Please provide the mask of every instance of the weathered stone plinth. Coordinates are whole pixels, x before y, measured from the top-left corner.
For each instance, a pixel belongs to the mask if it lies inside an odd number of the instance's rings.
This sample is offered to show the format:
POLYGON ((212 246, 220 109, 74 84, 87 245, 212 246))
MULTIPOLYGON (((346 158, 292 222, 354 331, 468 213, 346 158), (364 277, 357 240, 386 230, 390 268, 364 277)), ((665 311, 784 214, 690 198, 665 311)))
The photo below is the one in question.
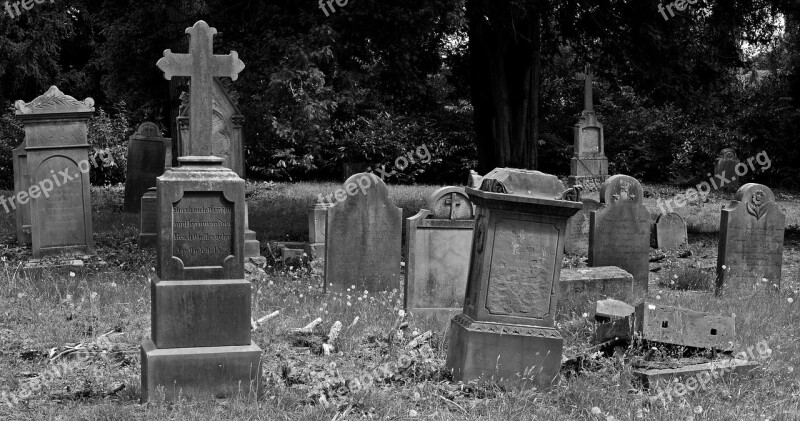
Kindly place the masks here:
POLYGON ((563 199, 567 197, 579 199, 575 191, 568 191, 556 177, 538 172, 505 168, 495 170, 486 175, 479 190, 467 188, 466 193, 477 208, 466 295, 462 315, 456 316, 451 323, 451 341, 448 349, 447 368, 452 369, 456 378, 465 381, 489 377, 496 381, 511 382, 544 387, 551 385, 560 369, 562 340, 553 328, 559 291, 558 283, 562 264, 567 219, 582 209, 582 203, 563 199))
POLYGON ((252 342, 245 346, 222 346, 214 347, 158 349, 152 341, 146 341, 141 348, 142 400, 147 402, 147 398, 160 399, 162 389, 166 401, 175 401, 178 397, 207 400, 240 396, 260 397, 263 393, 260 385, 261 371, 261 349, 252 342))
POLYGON ((142 344, 142 402, 157 397, 159 385, 164 387, 167 399, 171 400, 179 396, 192 399, 207 399, 239 393, 254 394, 260 389, 260 349, 250 341, 251 299, 250 283, 244 279, 244 231, 245 215, 244 182, 231 170, 221 167, 222 159, 213 157, 180 157, 181 166, 167 171, 157 182, 159 231, 157 277, 151 282, 152 340, 142 344))
POLYGON ((205 347, 223 345, 246 345, 250 343, 251 288, 249 280, 234 280, 167 281, 159 280, 151 283, 151 333, 153 343, 160 348, 178 348, 205 347))
POLYGON ((450 348, 457 348, 460 352, 448 352, 446 366, 453 371, 453 378, 457 381, 467 381, 477 379, 481 381, 514 383, 527 387, 536 387, 543 390, 556 383, 560 369, 563 346, 563 339, 557 330, 553 328, 494 323, 476 322, 467 316, 460 314, 453 318, 451 326, 450 348))

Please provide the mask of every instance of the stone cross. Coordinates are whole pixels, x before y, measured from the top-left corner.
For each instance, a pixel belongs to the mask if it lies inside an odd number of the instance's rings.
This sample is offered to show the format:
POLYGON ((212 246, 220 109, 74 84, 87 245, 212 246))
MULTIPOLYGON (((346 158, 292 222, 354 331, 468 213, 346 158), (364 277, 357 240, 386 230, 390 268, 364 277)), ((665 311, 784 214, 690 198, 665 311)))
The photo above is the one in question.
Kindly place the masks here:
POLYGON ((585 98, 584 113, 593 113, 593 95, 592 90, 593 74, 591 71, 591 65, 587 64, 583 73, 576 73, 575 78, 577 80, 581 80, 585 82, 585 98))
POLYGON ((164 51, 164 57, 158 60, 157 65, 164 73, 165 78, 169 80, 174 76, 187 76, 191 78, 190 93, 190 137, 192 141, 189 147, 189 156, 207 156, 212 155, 212 91, 213 77, 229 76, 235 81, 245 65, 238 57, 237 52, 233 51, 227 55, 213 55, 213 37, 217 32, 216 28, 209 27, 207 23, 201 20, 192 27, 185 30, 190 36, 189 54, 174 54, 168 49, 164 51))

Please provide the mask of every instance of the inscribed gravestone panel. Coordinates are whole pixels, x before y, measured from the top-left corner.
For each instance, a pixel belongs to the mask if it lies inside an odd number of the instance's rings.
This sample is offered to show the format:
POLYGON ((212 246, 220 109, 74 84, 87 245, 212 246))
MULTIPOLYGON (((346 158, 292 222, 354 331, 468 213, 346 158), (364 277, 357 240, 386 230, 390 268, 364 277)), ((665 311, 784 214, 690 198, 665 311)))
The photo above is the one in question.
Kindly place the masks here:
POLYGON ((582 199, 583 209, 572 217, 568 219, 567 223, 565 243, 565 252, 572 254, 584 254, 588 252, 588 248, 590 225, 590 212, 601 208, 601 203, 592 199, 582 199))
POLYGON ((495 315, 544 319, 550 311, 553 285, 547 280, 552 278, 556 263, 556 252, 559 236, 557 227, 551 224, 509 219, 502 219, 495 226, 486 307, 490 314, 495 315))
POLYGON ((352 186, 368 186, 367 188, 359 189, 329 209, 327 217, 325 257, 325 282, 324 289, 342 290, 355 284, 358 290, 380 291, 400 288, 400 272, 402 217, 402 210, 389 202, 387 186, 376 175, 369 173, 360 173, 349 178, 344 185, 348 191, 353 191, 352 186))
POLYGON ((225 259, 233 253, 233 204, 227 201, 222 192, 185 192, 183 198, 173 206, 173 255, 181 259, 185 267, 222 266, 225 259))
POLYGON ((717 268, 718 274, 718 287, 743 285, 748 286, 766 279, 768 284, 780 286, 783 258, 783 244, 785 229, 785 215, 775 201, 774 194, 767 186, 751 183, 741 187, 732 202, 722 210, 717 268))
POLYGON ((634 178, 624 175, 617 175, 608 179, 601 189, 601 202, 605 203, 605 208, 591 212, 590 220, 589 267, 616 266, 629 272, 634 276, 634 293, 646 292, 648 288, 649 274, 649 246, 652 220, 649 211, 642 203, 643 191, 640 183, 634 178))
POLYGON ((655 225, 657 245, 658 249, 675 249, 687 244, 688 240, 687 230, 687 226, 683 218, 677 213, 660 214, 655 225))
POLYGON ((86 229, 84 223, 84 192, 78 165, 71 159, 61 156, 53 156, 44 160, 36 171, 34 180, 42 180, 53 177, 54 173, 65 172, 71 176, 79 176, 74 179, 65 181, 60 177, 56 187, 49 194, 49 198, 39 201, 38 211, 39 215, 38 221, 44 234, 42 238, 41 248, 73 246, 86 244, 86 229))

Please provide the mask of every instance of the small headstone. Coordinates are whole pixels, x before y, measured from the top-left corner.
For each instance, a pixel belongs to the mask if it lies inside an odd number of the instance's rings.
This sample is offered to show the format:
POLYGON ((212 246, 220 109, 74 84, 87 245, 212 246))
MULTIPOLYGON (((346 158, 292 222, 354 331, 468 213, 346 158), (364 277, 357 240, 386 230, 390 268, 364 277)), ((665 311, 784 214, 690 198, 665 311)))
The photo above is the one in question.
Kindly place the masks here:
POLYGON ((367 290, 371 292, 388 291, 401 288, 401 250, 402 210, 390 202, 388 195, 388 190, 382 179, 371 173, 362 173, 351 176, 336 193, 337 203, 327 211, 326 243, 325 250, 325 276, 324 291, 342 291, 354 285, 358 291, 367 290))
POLYGON ((124 207, 125 212, 139 212, 141 207, 140 200, 147 190, 156 185, 156 177, 163 174, 165 168, 167 141, 162 135, 157 125, 151 122, 146 122, 141 124, 129 139, 128 145, 127 170, 125 186, 124 207))
POLYGON ((565 252, 571 254, 576 254, 585 255, 588 251, 590 220, 590 212, 600 209, 601 205, 598 201, 591 199, 582 199, 583 209, 568 220, 567 224, 566 233, 565 252))
POLYGON ((637 179, 626 175, 616 175, 609 178, 602 186, 600 196, 604 208, 590 213, 590 228, 588 265, 593 267, 602 266, 616 266, 632 274, 634 278, 634 294, 648 291, 651 215, 643 203, 643 188, 637 179))
MULTIPOLYGON (((243 130, 244 118, 241 112, 216 76, 212 83, 212 112, 211 116, 212 140, 212 147, 211 154, 224 159, 223 167, 231 169, 244 179, 246 170, 244 154, 244 143, 243 130)), ((186 105, 181 108, 177 123, 178 131, 178 150, 181 157, 190 155, 191 134, 189 127, 191 112, 191 95, 183 95, 186 105)))
POLYGON ((474 225, 473 207, 462 187, 444 187, 434 192, 427 203, 431 210, 423 209, 416 215, 406 220, 406 233, 407 237, 405 253, 407 262, 405 270, 405 310, 417 317, 432 318, 441 321, 447 321, 460 312, 463 305, 469 265, 470 251, 474 225))
POLYGON ((722 149, 715 162, 714 173, 714 177, 713 179, 720 190, 729 191, 737 191, 741 186, 741 181, 736 173, 736 167, 740 162, 734 149, 730 148, 722 149))
POLYGON ((763 283, 770 287, 774 285, 780 288, 781 282, 784 244, 785 222, 786 217, 775 200, 773 192, 764 185, 751 183, 741 187, 736 194, 734 200, 722 210, 719 238, 719 244, 717 268, 717 289, 739 286, 749 287, 756 283, 763 283))
POLYGON ((140 219, 140 232, 138 240, 138 248, 155 248, 157 244, 158 234, 158 230, 157 213, 158 209, 157 204, 157 192, 155 186, 148 189, 142 197, 140 203, 141 208, 140 219))
POLYGON ((478 209, 471 248, 468 281, 462 313, 452 319, 446 367, 456 381, 487 381, 504 382, 542 389, 552 386, 558 380, 564 341, 554 326, 558 295, 558 283, 562 265, 566 223, 568 218, 581 209, 582 204, 562 199, 568 192, 555 176, 520 169, 498 168, 486 175, 479 190, 467 188, 465 192, 478 209))
POLYGON ((20 178, 15 181, 16 195, 9 199, 12 208, 17 207, 17 226, 18 240, 24 244, 29 229, 33 257, 73 253, 93 253, 91 204, 89 182, 90 163, 88 154, 87 121, 94 112, 94 101, 90 98, 80 101, 63 93, 53 85, 47 92, 28 103, 20 100, 15 103, 16 116, 23 124, 25 130, 24 151, 17 150, 14 155, 15 175, 20 178))
POLYGON ((308 211, 309 240, 306 251, 310 259, 324 258, 325 240, 325 232, 327 224, 327 210, 333 205, 327 202, 317 202, 308 211))
POLYGON ((677 213, 659 214, 655 225, 656 243, 658 249, 671 250, 677 249, 686 245, 688 241, 687 225, 683 218, 677 213))
POLYGON ((584 81, 584 109, 579 121, 574 127, 574 155, 571 161, 571 170, 568 185, 573 186, 581 183, 589 191, 596 191, 602 183, 608 176, 608 160, 604 152, 604 142, 603 125, 598 121, 593 105, 592 83, 594 79, 591 70, 591 66, 587 65, 584 73, 576 73, 576 80, 584 81))

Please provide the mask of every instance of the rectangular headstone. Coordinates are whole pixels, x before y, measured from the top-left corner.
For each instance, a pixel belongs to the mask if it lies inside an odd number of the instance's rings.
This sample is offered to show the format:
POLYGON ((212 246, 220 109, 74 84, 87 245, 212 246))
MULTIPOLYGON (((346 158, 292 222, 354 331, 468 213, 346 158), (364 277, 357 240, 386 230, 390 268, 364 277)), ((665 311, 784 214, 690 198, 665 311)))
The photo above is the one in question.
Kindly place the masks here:
MULTIPOLYGON (((14 174, 14 192, 27 192, 30 187, 30 175, 28 171, 27 154, 25 150, 26 146, 24 140, 20 147, 13 149, 12 154, 14 174)), ((18 203, 16 207, 16 227, 17 241, 19 245, 29 245, 31 242, 31 219, 30 202, 18 203)))
POLYGON ((785 225, 786 216, 775 201, 774 193, 767 187, 759 184, 747 184, 738 190, 733 201, 723 209, 720 223, 717 270, 717 290, 736 286, 749 288, 755 284, 762 284, 767 287, 781 287, 785 225))
POLYGON ((335 196, 343 199, 327 210, 325 258, 325 276, 324 291, 342 291, 354 285, 358 291, 367 290, 371 292, 388 291, 401 288, 401 273, 400 269, 402 220, 402 210, 391 203, 388 196, 388 189, 381 179, 372 173, 360 173, 349 178, 335 196))
POLYGON ((128 144, 127 168, 125 188, 124 211, 129 212, 139 212, 141 207, 141 198, 148 189, 156 186, 156 177, 160 176, 165 170, 166 143, 157 125, 151 122, 143 122, 130 138, 128 144))
POLYGON ((416 317, 431 318, 447 322, 462 310, 465 295, 474 222, 473 206, 461 187, 445 187, 434 192, 427 205, 432 210, 422 209, 416 216, 406 219, 406 228, 405 309, 416 317))
POLYGON ((601 203, 605 203, 605 208, 590 213, 590 232, 588 265, 592 267, 605 266, 616 266, 632 274, 634 278, 634 294, 648 291, 651 215, 643 203, 643 189, 637 179, 624 175, 614 175, 605 182, 601 190, 601 203))
MULTIPOLYGON (((25 131, 25 154, 17 153, 18 164, 25 163, 27 167, 27 177, 21 168, 17 172, 21 178, 15 185, 29 189, 16 192, 17 202, 24 205, 29 202, 32 251, 34 257, 72 253, 92 253, 94 248, 92 234, 91 202, 89 184, 89 173, 91 166, 88 157, 87 121, 94 112, 94 101, 90 98, 80 101, 59 91, 54 85, 46 93, 27 104, 20 100, 15 103, 17 118, 22 121, 25 131)), ((24 215, 20 220, 23 231, 27 219, 24 215)), ((19 211, 26 212, 24 207, 19 211)))

